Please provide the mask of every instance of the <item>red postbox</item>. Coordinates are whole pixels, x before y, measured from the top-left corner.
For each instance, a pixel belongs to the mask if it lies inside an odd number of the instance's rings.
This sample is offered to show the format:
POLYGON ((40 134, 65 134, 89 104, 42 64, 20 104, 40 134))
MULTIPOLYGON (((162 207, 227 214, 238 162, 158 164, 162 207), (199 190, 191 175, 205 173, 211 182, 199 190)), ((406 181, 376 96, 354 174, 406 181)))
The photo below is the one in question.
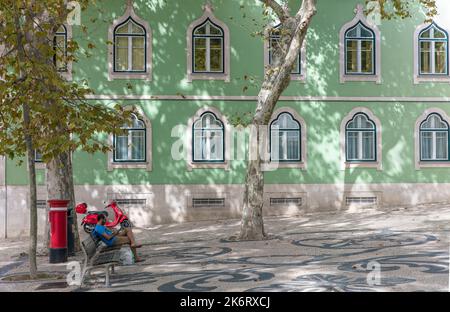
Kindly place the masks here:
POLYGON ((68 256, 67 226, 67 209, 69 200, 49 200, 48 202, 50 207, 49 212, 50 233, 49 262, 52 263, 62 263, 67 262, 68 256))

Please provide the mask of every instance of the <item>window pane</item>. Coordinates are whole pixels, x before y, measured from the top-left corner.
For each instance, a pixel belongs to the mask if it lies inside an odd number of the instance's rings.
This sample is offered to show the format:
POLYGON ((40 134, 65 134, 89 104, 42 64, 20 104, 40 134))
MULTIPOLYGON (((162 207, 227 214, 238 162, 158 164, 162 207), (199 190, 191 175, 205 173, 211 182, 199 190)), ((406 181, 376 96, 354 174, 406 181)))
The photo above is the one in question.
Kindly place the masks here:
POLYGON ((301 74, 301 62, 300 53, 299 56, 296 60, 294 67, 293 66, 292 74, 301 74))
POLYGON ((210 63, 211 67, 211 71, 216 72, 222 72, 222 39, 210 39, 210 56, 211 58, 210 63))
POLYGON ((58 35, 55 38, 56 59, 55 65, 58 71, 67 71, 66 52, 66 36, 58 35))
POLYGON ((134 34, 143 34, 141 35, 145 34, 145 32, 144 28, 134 23, 132 23, 131 33, 134 34))
POLYGON ((430 132, 421 132, 421 159, 426 160, 431 160, 432 158, 433 151, 432 138, 432 133, 430 132))
POLYGON ((421 56, 420 63, 420 67, 421 73, 431 73, 431 42, 425 41, 421 41, 420 44, 420 58, 421 56))
POLYGON ((116 37, 116 56, 115 54, 116 60, 116 70, 119 71, 127 71, 128 69, 128 37, 116 37))
POLYGON ((373 132, 364 132, 362 133, 363 137, 362 144, 363 142, 363 147, 362 152, 363 150, 363 154, 362 156, 363 160, 371 160, 375 159, 375 153, 374 149, 375 143, 375 137, 373 132))
POLYGON ((145 135, 144 131, 138 130, 140 131, 132 131, 131 135, 132 141, 132 147, 131 145, 132 151, 131 149, 132 155, 132 160, 145 160, 145 135))
POLYGON ((348 40, 347 43, 347 49, 346 64, 347 72, 352 73, 354 73, 358 71, 357 60, 357 41, 353 40, 348 40))
POLYGON ((222 35, 222 31, 217 27, 216 27, 211 24, 210 25, 210 34, 213 35, 220 36, 222 35))
POLYGON ((286 160, 287 158, 287 147, 286 132, 284 131, 279 131, 278 134, 279 134, 278 137, 279 144, 278 145, 279 149, 278 150, 278 159, 281 160, 286 160))
POLYGON ((116 152, 116 160, 128 160, 128 136, 117 136, 116 139, 115 154, 116 152))
POLYGON ((202 38, 195 38, 194 41, 194 71, 198 72, 207 70, 206 65, 206 39, 202 38))
POLYGON ((206 23, 201 27, 197 28, 194 33, 196 35, 205 35, 206 33, 206 23))
POLYGON ((274 64, 277 63, 277 55, 275 52, 279 45, 279 39, 277 38, 271 38, 270 43, 270 64, 274 64))
POLYGON ((438 74, 442 74, 446 73, 447 59, 447 44, 444 42, 435 42, 435 73, 438 74))
POLYGON ((127 22, 127 23, 117 28, 115 32, 117 34, 127 34, 129 31, 129 23, 131 22, 127 22))
POLYGON ((436 158, 440 160, 447 160, 448 158, 448 133, 446 132, 436 132, 436 158))
POLYGON ((352 160, 357 160, 358 158, 358 132, 348 132, 347 135, 347 147, 346 145, 347 151, 347 159, 352 160))
POLYGON ((133 57, 132 61, 132 66, 133 66, 132 70, 143 71, 145 71, 145 39, 142 37, 135 37, 132 39, 133 45, 133 53, 132 57, 133 57))
POLYGON ((434 37, 435 39, 439 39, 446 38, 446 34, 445 33, 441 31, 436 28, 434 28, 434 37))
POLYGON ((300 158, 299 149, 300 151, 300 141, 299 132, 297 131, 291 131, 287 133, 287 156, 288 160, 299 160, 300 158))
POLYGON ((271 131, 271 160, 273 161, 277 161, 280 159, 280 155, 279 151, 280 147, 280 132, 277 130, 272 128, 271 131))
POLYGON ((194 160, 204 160, 203 155, 203 142, 204 144, 203 135, 203 131, 201 130, 197 130, 195 131, 194 132, 194 142, 193 146, 194 150, 194 160))
POLYGON ((373 71, 373 42, 371 41, 361 41, 361 71, 364 73, 372 73, 373 71))
POLYGON ((35 150, 35 162, 42 162, 42 155, 39 151, 35 150))
POLYGON ((361 25, 361 33, 360 37, 363 38, 373 38, 373 36, 372 32, 368 29, 364 28, 361 25))
POLYGON ((431 29, 426 30, 428 31, 423 32, 420 36, 420 38, 430 38, 431 30, 431 29))
POLYGON ((351 29, 352 30, 347 31, 346 37, 349 38, 357 38, 358 36, 358 27, 355 27, 351 29))
POLYGON ((222 131, 210 131, 210 159, 208 160, 222 160, 223 156, 223 144, 222 131))

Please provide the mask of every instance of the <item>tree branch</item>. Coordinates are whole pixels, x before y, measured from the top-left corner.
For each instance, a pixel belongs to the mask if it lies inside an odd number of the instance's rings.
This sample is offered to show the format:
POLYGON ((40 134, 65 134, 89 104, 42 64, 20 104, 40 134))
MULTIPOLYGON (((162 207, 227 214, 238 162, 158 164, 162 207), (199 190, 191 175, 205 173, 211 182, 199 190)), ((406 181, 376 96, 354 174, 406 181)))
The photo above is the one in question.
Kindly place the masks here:
POLYGON ((316 12, 316 0, 303 0, 301 8, 300 8, 295 17, 298 20, 296 21, 306 20, 310 20, 310 19, 316 12))
POLYGON ((288 12, 287 9, 282 6, 275 0, 260 0, 260 2, 264 3, 264 4, 272 9, 278 17, 281 23, 282 22, 283 22, 290 17, 288 12))

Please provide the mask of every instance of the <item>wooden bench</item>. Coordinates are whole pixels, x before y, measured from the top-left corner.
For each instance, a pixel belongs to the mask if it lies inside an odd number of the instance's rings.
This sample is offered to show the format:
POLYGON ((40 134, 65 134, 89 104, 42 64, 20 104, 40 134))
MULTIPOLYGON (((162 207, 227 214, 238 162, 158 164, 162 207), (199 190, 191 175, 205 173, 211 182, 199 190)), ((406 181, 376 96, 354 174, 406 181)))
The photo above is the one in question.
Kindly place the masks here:
POLYGON ((120 264, 120 248, 104 248, 100 247, 102 240, 94 238, 91 234, 86 239, 82 241, 82 248, 84 252, 85 257, 84 266, 82 271, 81 282, 81 288, 84 284, 86 276, 90 275, 90 271, 97 268, 104 268, 105 272, 105 286, 110 288, 110 273, 114 273, 114 266, 120 264))

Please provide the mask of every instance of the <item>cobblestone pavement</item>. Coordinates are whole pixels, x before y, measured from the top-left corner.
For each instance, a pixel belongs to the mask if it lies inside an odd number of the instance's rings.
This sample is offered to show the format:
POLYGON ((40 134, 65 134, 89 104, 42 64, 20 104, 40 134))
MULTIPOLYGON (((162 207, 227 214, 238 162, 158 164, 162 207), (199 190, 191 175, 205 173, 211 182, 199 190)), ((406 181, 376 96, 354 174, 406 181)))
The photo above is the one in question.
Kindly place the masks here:
MULTIPOLYGON (((266 228, 273 238, 267 241, 245 242, 230 242, 227 238, 239 231, 239 221, 199 222, 159 226, 147 229, 135 229, 137 237, 144 245, 140 252, 146 261, 137 265, 118 267, 112 278, 112 288, 103 288, 104 275, 98 272, 88 282, 88 287, 81 289, 68 285, 64 280, 27 283, 14 283, 0 282, 0 291, 244 291, 248 292, 259 291, 449 291, 449 258, 450 204, 435 204, 405 208, 392 208, 388 210, 361 210, 352 212, 320 213, 290 217, 266 218, 266 228)), ((27 256, 20 253, 26 251, 27 240, 0 240, 0 276, 27 270, 27 256)), ((66 265, 49 265, 46 257, 42 256, 38 258, 40 270, 67 272, 66 265)), ((70 260, 82 261, 82 256, 78 255, 70 260)))

